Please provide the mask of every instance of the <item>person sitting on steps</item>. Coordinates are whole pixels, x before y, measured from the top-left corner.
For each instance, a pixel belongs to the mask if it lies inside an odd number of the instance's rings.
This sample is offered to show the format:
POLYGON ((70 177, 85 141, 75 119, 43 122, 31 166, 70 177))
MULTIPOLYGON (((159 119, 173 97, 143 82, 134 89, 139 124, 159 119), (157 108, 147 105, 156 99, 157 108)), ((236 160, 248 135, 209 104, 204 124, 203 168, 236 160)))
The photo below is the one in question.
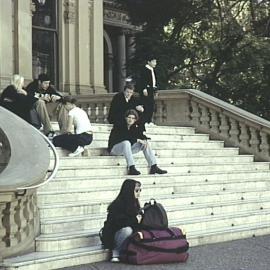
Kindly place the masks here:
POLYGON ((85 111, 75 105, 76 100, 70 96, 65 96, 62 101, 68 111, 68 117, 67 130, 65 134, 60 135, 53 138, 53 144, 58 147, 61 147, 72 152, 68 156, 73 157, 80 155, 84 150, 84 146, 92 143, 93 137, 93 130, 89 119, 85 111), (75 134, 72 134, 73 124, 75 130, 75 134))
POLYGON ((160 169, 157 165, 156 159, 153 151, 150 145, 147 140, 147 137, 143 134, 144 126, 138 123, 138 113, 134 110, 130 109, 125 113, 125 117, 126 123, 121 126, 113 127, 110 134, 109 138, 108 149, 110 154, 115 155, 124 155, 128 166, 128 175, 138 175, 141 173, 136 169, 133 154, 143 151, 145 157, 150 167, 150 174, 164 174, 168 171, 160 169))
POLYGON ((52 87, 50 83, 50 79, 47 74, 40 74, 38 78, 31 82, 26 88, 26 90, 30 96, 32 96, 36 98, 36 103, 35 101, 34 107, 36 110, 42 123, 43 127, 44 134, 50 138, 51 139, 54 137, 55 133, 51 124, 49 116, 47 109, 46 104, 51 102, 55 103, 61 101, 62 96, 52 87))
POLYGON ((104 224, 103 233, 105 240, 104 246, 112 251, 111 262, 116 263, 120 261, 120 256, 123 249, 123 245, 125 241, 131 234, 140 229, 140 225, 142 218, 141 214, 139 214, 140 209, 140 205, 139 198, 141 190, 141 182, 131 179, 126 179, 122 185, 119 193, 115 200, 111 202, 107 209, 107 219, 104 224))

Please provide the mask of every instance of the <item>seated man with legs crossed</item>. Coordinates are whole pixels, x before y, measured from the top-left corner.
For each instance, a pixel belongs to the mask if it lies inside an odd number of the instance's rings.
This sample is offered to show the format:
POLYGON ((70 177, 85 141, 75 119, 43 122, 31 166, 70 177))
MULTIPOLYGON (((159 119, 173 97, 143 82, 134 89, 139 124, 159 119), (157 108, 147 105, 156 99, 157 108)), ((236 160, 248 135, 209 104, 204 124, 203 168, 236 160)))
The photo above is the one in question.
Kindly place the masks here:
POLYGON ((140 173, 135 167, 135 163, 132 155, 142 150, 150 168, 150 174, 164 174, 168 171, 160 169, 157 165, 156 159, 153 151, 150 145, 147 141, 147 137, 143 133, 144 130, 142 126, 136 123, 138 120, 138 113, 134 110, 130 109, 125 114, 125 121, 127 122, 120 126, 114 126, 110 133, 108 150, 110 154, 115 155, 124 155, 128 166, 128 175, 139 175, 140 173))

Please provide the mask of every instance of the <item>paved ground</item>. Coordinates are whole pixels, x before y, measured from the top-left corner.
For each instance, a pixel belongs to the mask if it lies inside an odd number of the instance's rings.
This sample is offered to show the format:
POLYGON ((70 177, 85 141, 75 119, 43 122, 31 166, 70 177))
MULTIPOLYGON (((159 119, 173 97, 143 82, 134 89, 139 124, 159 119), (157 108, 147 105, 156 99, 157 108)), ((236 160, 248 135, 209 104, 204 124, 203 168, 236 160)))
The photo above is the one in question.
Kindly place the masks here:
POLYGON ((140 270, 173 270, 177 269, 182 270, 270 270, 270 235, 267 236, 259 237, 229 242, 218 244, 214 244, 190 248, 189 252, 190 256, 186 263, 161 265, 137 266, 122 264, 118 264, 106 262, 75 267, 63 268, 63 270, 140 270))

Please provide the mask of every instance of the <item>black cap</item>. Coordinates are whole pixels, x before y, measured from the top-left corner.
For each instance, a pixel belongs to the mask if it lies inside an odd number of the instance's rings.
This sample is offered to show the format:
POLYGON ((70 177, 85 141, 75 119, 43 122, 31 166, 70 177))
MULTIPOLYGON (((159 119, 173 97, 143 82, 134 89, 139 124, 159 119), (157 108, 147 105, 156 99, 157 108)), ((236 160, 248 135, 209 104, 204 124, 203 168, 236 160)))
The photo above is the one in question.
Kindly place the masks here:
POLYGON ((41 74, 38 76, 38 80, 42 82, 45 81, 50 81, 50 79, 48 75, 46 74, 41 74))

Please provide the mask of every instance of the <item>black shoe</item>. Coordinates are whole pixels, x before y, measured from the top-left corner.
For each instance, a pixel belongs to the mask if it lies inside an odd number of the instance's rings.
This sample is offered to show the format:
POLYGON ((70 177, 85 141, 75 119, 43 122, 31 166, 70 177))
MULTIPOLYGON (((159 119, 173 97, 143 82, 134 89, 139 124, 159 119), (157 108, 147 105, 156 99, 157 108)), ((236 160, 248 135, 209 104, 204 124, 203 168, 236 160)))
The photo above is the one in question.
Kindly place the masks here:
POLYGON ((137 170, 134 165, 133 165, 129 167, 128 171, 128 175, 140 175, 141 174, 140 171, 137 170))
POLYGON ((160 169, 156 164, 154 165, 152 165, 150 170, 150 174, 165 174, 168 172, 165 170, 160 169))

